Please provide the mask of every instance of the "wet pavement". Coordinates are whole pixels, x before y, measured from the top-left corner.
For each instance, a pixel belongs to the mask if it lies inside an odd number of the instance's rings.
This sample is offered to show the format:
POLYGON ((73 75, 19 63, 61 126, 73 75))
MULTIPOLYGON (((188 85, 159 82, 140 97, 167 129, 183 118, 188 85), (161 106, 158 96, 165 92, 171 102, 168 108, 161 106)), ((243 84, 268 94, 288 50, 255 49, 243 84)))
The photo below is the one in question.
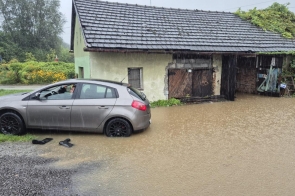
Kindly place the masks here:
POLYGON ((205 195, 224 195, 228 196, 249 195, 295 195, 295 185, 295 99, 287 98, 268 97, 251 95, 238 95, 235 102, 224 102, 188 105, 173 107, 152 109, 152 124, 147 130, 139 134, 135 134, 128 138, 108 138, 101 134, 37 132, 38 138, 52 137, 54 140, 39 148, 45 151, 42 157, 61 159, 54 164, 59 168, 79 168, 84 165, 78 174, 74 176, 73 183, 81 195, 205 195), (67 148, 58 145, 58 142, 70 137, 73 148, 67 148))

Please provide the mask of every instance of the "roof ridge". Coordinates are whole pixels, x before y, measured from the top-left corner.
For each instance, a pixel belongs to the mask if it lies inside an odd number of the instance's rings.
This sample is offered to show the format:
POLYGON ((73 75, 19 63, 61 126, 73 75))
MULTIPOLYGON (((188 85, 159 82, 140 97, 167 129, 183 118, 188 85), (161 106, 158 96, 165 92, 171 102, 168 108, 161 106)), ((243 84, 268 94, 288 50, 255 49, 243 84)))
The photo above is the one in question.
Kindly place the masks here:
MULTIPOLYGON (((208 12, 223 13, 228 13, 233 14, 233 12, 220 11, 210 10, 191 9, 178 8, 166 7, 155 6, 145 5, 137 4, 127 3, 113 2, 102 0, 89 0, 95 2, 100 2, 108 4, 126 5, 133 6, 141 7, 152 8, 160 9, 175 10, 192 11, 208 12)), ((75 2, 80 1, 82 1, 86 3, 85 0, 74 0, 75 2)))

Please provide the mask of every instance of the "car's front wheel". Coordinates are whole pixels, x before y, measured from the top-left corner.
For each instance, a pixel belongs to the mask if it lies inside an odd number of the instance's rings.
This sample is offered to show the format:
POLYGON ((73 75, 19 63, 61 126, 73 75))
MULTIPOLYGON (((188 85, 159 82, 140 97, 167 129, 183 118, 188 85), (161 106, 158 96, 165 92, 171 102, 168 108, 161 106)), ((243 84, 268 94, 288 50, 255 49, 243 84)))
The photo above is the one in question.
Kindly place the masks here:
POLYGON ((131 129, 132 131, 130 124, 125 120, 120 118, 116 118, 111 120, 107 124, 105 132, 106 136, 111 137, 129 137, 131 134, 131 129))
POLYGON ((8 134, 17 135, 22 134, 25 130, 24 125, 20 117, 16 114, 11 112, 9 112, 2 114, 0 117, 0 131, 4 134, 8 134))

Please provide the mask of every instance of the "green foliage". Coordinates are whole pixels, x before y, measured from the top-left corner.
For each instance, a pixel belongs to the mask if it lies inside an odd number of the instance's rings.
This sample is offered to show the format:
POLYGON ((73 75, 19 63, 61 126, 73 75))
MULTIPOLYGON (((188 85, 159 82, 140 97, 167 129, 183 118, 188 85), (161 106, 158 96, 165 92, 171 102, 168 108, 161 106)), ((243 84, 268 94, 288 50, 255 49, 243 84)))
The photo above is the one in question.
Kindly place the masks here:
POLYGON ((46 54, 47 62, 51 62, 54 61, 57 55, 56 56, 56 51, 54 49, 50 49, 50 51, 47 55, 46 54))
POLYGON ((6 33, 0 31, 0 55, 2 59, 2 63, 4 63, 12 60, 13 59, 17 59, 21 62, 32 61, 41 61, 45 62, 46 61, 51 62, 49 61, 54 61, 57 55, 59 61, 63 62, 72 63, 74 62, 74 56, 71 52, 70 54, 68 48, 65 44, 61 42, 61 47, 57 50, 50 48, 49 50, 34 48, 36 49, 31 49, 25 48, 21 46, 17 43, 13 41, 12 37, 10 36, 6 33))
POLYGON ((74 63, 54 62, 44 62, 28 61, 24 63, 21 63, 14 60, 6 64, 2 64, 0 67, 0 84, 19 84, 17 83, 25 84, 45 84, 55 82, 66 79, 74 78, 75 74, 74 69, 74 63))
POLYGON ((26 59, 25 60, 26 62, 31 61, 36 61, 36 58, 35 57, 32 53, 28 52, 30 53, 25 53, 26 59))
POLYGON ((3 142, 21 142, 19 141, 24 142, 30 141, 37 138, 35 137, 37 136, 35 136, 28 134, 21 136, 12 135, 8 135, 0 134, 0 143, 3 142))
POLYGON ((17 61, 16 60, 12 60, 9 64, 2 64, 0 67, 0 80, 2 84, 13 84, 20 83, 20 71, 22 67, 21 67, 22 65, 17 61))
MULTIPOLYGON (((19 53, 21 52, 20 47, 19 49, 18 44, 14 43, 11 37, 11 36, 0 31, 0 55, 2 59, 2 62, 9 61, 14 58, 17 58, 19 53)), ((1 61, 0 63, 1 65, 1 61)))
POLYGON ((161 100, 155 101, 150 103, 151 107, 161 107, 165 106, 167 107, 171 106, 180 105, 182 104, 180 100, 173 98, 166 100, 161 100))
POLYGON ((59 10, 60 4, 60 0, 0 0, 0 13, 3 17, 2 29, 6 33, 10 34, 14 42, 27 51, 31 51, 35 49, 38 49, 46 51, 50 50, 52 48, 58 50, 60 47, 61 40, 59 36, 63 31, 62 29, 65 22, 64 16, 59 10))
POLYGON ((243 19, 251 21, 251 23, 260 27, 265 30, 276 32, 280 33, 283 36, 287 38, 294 38, 295 36, 295 15, 293 12, 289 11, 288 7, 289 3, 285 4, 273 3, 273 4, 265 9, 259 10, 255 8, 248 11, 249 12, 242 11, 239 9, 234 13, 239 16, 243 19))
POLYGON ((60 0, 0 0, 0 22, 3 22, 0 25, 0 55, 2 59, 2 63, 7 62, 14 58, 19 60, 21 62, 27 61, 28 57, 27 54, 30 53, 34 56, 37 61, 48 61, 48 55, 52 55, 52 51, 54 51, 55 56, 50 58, 52 62, 58 55, 59 61, 68 62, 74 62, 73 54, 64 51, 68 51, 69 46, 63 43, 60 35, 63 31, 63 25, 65 21, 63 14, 59 10, 60 4, 60 0))
POLYGON ((282 52, 258 52, 258 54, 262 54, 273 55, 290 55, 295 56, 295 51, 286 51, 282 52))
POLYGON ((61 50, 59 55, 58 56, 59 61, 70 63, 74 63, 74 54, 72 53, 70 53, 68 48, 64 48, 64 46, 61 50))
POLYGON ((292 58, 288 64, 287 68, 283 70, 283 74, 282 72, 283 75, 292 76, 295 78, 295 56, 293 59, 292 58))

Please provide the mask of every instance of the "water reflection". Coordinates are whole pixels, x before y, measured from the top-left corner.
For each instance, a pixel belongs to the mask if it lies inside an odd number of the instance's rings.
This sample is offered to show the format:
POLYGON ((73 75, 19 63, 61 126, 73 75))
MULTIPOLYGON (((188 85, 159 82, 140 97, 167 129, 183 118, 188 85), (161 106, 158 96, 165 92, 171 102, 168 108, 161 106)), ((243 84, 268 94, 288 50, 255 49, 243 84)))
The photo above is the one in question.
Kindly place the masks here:
POLYGON ((152 108, 152 124, 149 129, 142 133, 133 135, 129 138, 108 138, 100 134, 43 134, 39 137, 53 137, 55 141, 41 147, 45 152, 42 156, 61 159, 55 165, 59 167, 76 167, 82 164, 97 163, 100 167, 84 167, 83 171, 76 175, 74 179, 77 189, 83 195, 235 195, 293 195, 295 191, 295 137, 294 130, 295 99, 287 98, 280 98, 246 95, 238 95, 235 102, 227 102, 199 104, 165 108, 152 108), (64 140, 66 137, 70 137, 74 147, 69 149, 57 145, 58 141, 64 140))

